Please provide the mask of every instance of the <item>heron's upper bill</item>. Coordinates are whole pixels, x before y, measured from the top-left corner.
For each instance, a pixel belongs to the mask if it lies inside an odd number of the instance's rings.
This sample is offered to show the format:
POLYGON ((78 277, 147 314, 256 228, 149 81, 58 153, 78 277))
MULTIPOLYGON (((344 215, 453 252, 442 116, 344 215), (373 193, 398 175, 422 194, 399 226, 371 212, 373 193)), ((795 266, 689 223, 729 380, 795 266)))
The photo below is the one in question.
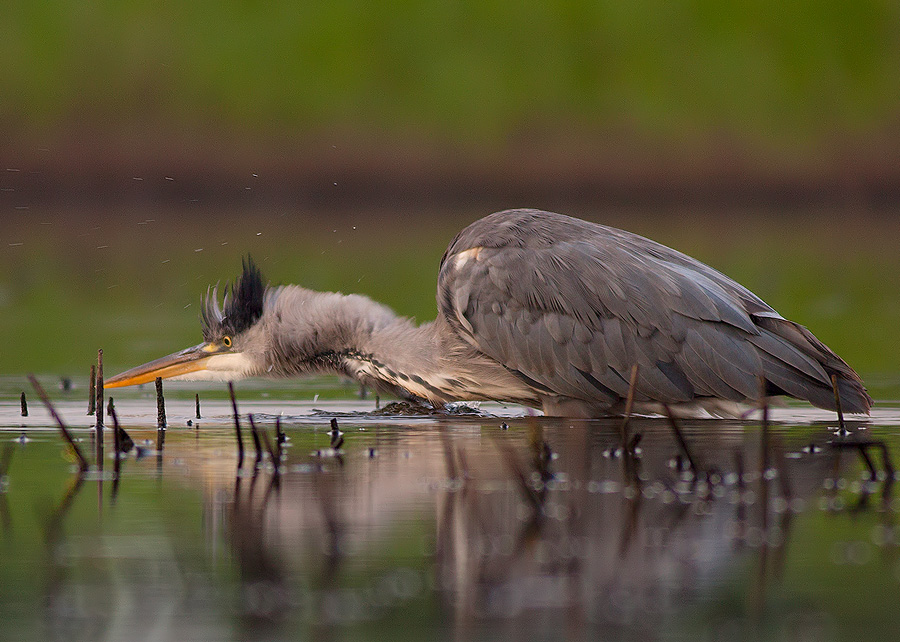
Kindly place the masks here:
POLYGON ((105 381, 104 387, 111 388, 137 385, 154 381, 157 377, 168 378, 179 376, 207 369, 209 360, 216 353, 211 344, 205 343, 163 357, 125 371, 105 381))

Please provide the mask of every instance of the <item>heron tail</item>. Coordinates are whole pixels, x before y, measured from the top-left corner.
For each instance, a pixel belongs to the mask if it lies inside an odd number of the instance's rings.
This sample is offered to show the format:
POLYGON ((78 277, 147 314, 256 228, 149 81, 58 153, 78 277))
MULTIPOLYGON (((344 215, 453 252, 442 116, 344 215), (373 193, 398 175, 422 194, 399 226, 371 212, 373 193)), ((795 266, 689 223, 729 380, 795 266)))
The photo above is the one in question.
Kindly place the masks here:
POLYGON ((803 326, 782 318, 766 317, 757 317, 753 320, 760 329, 760 335, 751 339, 758 349, 767 381, 771 394, 784 394, 806 400, 818 407, 831 410, 837 410, 831 377, 836 376, 838 394, 844 412, 868 415, 873 401, 868 394, 860 377, 848 364, 803 326))

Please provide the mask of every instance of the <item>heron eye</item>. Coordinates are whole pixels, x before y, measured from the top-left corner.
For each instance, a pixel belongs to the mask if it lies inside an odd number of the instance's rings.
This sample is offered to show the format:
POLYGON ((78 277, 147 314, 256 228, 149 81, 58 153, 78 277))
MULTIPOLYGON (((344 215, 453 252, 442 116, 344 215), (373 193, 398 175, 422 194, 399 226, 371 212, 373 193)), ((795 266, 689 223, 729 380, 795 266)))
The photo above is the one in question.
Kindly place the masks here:
POLYGON ((231 348, 232 346, 232 341, 231 337, 227 336, 224 336, 222 340, 223 345, 227 348, 231 348))

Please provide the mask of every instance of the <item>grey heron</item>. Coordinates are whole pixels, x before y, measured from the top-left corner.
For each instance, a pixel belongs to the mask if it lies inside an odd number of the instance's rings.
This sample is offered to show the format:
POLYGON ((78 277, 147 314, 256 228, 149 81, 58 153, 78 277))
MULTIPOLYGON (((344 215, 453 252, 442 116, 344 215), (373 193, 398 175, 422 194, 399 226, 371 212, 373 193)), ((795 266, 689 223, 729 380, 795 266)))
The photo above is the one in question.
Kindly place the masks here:
POLYGON ((787 395, 826 409, 837 409, 831 376, 835 376, 844 412, 868 414, 872 401, 855 370, 803 326, 786 319, 750 291, 702 262, 636 234, 559 214, 529 209, 496 212, 467 226, 452 240, 440 263, 437 298, 439 312, 435 321, 418 325, 363 295, 317 292, 298 286, 267 287, 257 266, 248 257, 234 286, 226 286, 221 308, 217 287, 207 291, 201 314, 203 343, 118 374, 106 382, 107 387, 134 385, 160 378, 230 380, 252 376, 291 377, 314 373, 340 373, 381 391, 438 405, 457 400, 504 400, 542 409, 548 415, 591 417, 621 414, 631 389, 635 412, 656 413, 668 407, 683 415, 735 416, 761 397, 787 395))

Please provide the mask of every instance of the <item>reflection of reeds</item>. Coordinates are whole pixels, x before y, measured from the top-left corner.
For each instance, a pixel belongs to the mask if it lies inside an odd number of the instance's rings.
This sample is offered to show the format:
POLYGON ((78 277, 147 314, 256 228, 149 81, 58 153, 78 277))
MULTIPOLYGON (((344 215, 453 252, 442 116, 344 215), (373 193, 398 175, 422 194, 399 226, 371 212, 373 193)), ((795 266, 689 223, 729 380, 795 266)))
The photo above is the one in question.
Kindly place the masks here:
POLYGON ((240 421, 234 389, 233 382, 229 381, 228 384, 229 393, 232 406, 238 450, 238 459, 237 466, 238 470, 242 469, 244 457, 244 446, 240 421))
POLYGON ((688 461, 693 479, 696 481, 699 476, 700 469, 697 464, 677 421, 671 409, 667 404, 663 404, 669 424, 676 438, 680 451, 688 461))
POLYGON ((83 473, 88 470, 89 466, 88 460, 84 456, 59 415, 50 401, 45 391, 33 374, 29 374, 28 378, 40 398, 56 422, 60 430, 62 435, 75 455, 78 461, 80 471, 83 473))
POLYGON ((262 461, 262 446, 260 437, 252 414, 248 414, 248 419, 250 424, 252 437, 255 449, 255 467, 258 468, 262 461))
POLYGON ((28 410, 26 396, 25 392, 23 390, 20 397, 20 413, 22 417, 28 417, 28 410))

